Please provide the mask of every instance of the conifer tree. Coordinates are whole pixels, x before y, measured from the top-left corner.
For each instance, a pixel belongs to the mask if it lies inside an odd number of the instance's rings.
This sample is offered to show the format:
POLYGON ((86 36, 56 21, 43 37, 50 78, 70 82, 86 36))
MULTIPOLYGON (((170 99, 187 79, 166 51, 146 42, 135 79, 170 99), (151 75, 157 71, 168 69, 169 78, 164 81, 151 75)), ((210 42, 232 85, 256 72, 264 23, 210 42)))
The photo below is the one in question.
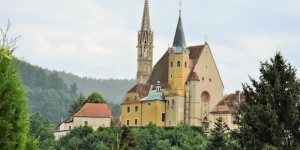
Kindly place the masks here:
POLYGON ((241 115, 240 130, 241 144, 242 142, 243 147, 253 149, 263 149, 266 145, 280 148, 289 149, 296 145, 299 140, 299 133, 300 125, 299 121, 300 113, 299 108, 300 85, 299 79, 296 76, 296 68, 294 67, 284 59, 280 52, 277 52, 274 57, 267 61, 261 63, 259 82, 252 78, 250 78, 252 86, 243 83, 243 88, 246 100, 240 104, 239 110, 241 115))
POLYGON ((27 99, 25 98, 24 91, 21 84, 21 80, 19 78, 18 72, 12 60, 11 55, 15 48, 16 38, 8 39, 7 36, 7 32, 9 28, 9 23, 6 31, 1 30, 0 49, 0 58, 1 56, 0 63, 0 149, 25 149, 26 144, 27 140, 28 130, 28 118, 26 110, 27 103, 27 99))

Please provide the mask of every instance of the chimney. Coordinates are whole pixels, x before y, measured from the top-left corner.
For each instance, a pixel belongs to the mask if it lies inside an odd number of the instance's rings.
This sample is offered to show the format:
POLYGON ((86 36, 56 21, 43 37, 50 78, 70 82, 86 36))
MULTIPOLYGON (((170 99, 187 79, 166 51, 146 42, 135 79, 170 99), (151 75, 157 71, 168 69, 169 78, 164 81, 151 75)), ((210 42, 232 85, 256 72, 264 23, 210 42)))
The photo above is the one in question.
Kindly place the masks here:
POLYGON ((238 104, 240 102, 241 98, 240 94, 241 96, 241 91, 237 90, 236 93, 236 97, 238 104))

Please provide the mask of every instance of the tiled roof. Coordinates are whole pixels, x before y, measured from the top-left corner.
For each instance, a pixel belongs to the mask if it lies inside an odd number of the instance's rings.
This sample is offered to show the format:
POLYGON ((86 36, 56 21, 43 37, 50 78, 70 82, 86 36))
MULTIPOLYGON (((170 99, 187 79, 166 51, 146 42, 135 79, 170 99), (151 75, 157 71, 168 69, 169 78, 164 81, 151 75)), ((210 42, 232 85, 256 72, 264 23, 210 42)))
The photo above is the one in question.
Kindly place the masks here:
MULTIPOLYGON (((168 88, 168 67, 169 69, 168 51, 166 51, 162 57, 160 59, 155 65, 153 68, 152 72, 146 84, 137 84, 127 92, 138 92, 141 98, 148 96, 151 86, 152 84, 152 90, 156 89, 156 85, 157 81, 160 81, 161 83, 161 88, 164 89, 168 88)), ((205 45, 198 45, 194 46, 191 46, 187 48, 190 50, 189 59, 190 57, 190 68, 193 68, 196 64, 203 50, 205 45)))
POLYGON ((196 81, 200 81, 200 80, 196 72, 192 72, 189 79, 192 80, 196 81))
MULTIPOLYGON (((229 113, 233 114, 237 113, 237 104, 239 103, 237 97, 238 97, 237 93, 233 93, 231 94, 230 94, 224 98, 224 99, 219 102, 218 103, 210 113, 229 113), (217 109, 222 106, 226 106, 227 109, 217 109)), ((243 93, 240 93, 240 101, 242 101, 246 98, 245 97, 243 93)))
POLYGON ((78 112, 73 115, 75 117, 107 117, 107 118, 111 117, 112 113, 110 108, 109 108, 108 104, 91 103, 86 103, 78 112))

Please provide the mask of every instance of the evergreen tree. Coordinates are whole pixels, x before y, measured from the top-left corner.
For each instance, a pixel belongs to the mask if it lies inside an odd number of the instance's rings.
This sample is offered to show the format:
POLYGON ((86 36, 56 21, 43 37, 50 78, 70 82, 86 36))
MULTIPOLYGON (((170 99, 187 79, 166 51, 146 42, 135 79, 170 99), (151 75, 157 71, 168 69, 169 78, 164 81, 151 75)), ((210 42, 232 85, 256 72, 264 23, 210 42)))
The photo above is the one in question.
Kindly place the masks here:
POLYGON ((238 143, 234 139, 233 140, 229 134, 230 132, 230 130, 226 123, 224 123, 223 124, 222 119, 221 117, 217 119, 217 123, 216 121, 215 124, 214 129, 211 130, 211 134, 209 138, 207 149, 210 150, 236 150, 240 149, 240 147, 238 143))
POLYGON ((16 67, 10 58, 15 48, 16 38, 10 39, 10 41, 7 37, 7 32, 9 28, 9 24, 6 31, 3 31, 1 28, 2 39, 0 39, 0 51, 1 55, 0 66, 0 149, 25 149, 27 140, 28 132, 28 118, 26 110, 27 103, 27 99, 25 97, 25 92, 22 87, 18 72, 16 69, 16 67))
POLYGON ((71 116, 79 110, 84 104, 86 98, 84 97, 82 93, 80 93, 77 99, 78 100, 73 101, 72 105, 71 106, 69 111, 70 115, 71 116))
POLYGON ((300 123, 299 119, 300 115, 299 107, 300 85, 299 79, 296 76, 296 68, 289 63, 286 62, 280 52, 277 52, 274 57, 269 60, 261 63, 259 82, 252 78, 250 79, 252 86, 243 83, 243 88, 246 100, 240 104, 239 110, 241 115, 240 130, 241 144, 242 142, 243 147, 253 149, 261 149, 264 147, 273 147, 289 149, 300 140, 299 133, 300 123))

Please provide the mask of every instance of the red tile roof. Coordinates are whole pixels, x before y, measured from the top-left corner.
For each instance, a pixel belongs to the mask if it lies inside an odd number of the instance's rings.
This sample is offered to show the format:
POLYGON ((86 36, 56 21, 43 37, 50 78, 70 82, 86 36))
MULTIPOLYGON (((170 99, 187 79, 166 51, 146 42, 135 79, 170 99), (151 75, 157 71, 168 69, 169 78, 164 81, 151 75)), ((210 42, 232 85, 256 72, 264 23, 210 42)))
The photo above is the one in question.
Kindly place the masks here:
POLYGON ((112 116, 112 114, 111 110, 108 105, 108 104, 91 103, 86 103, 78 112, 73 115, 75 117, 106 117, 108 118, 112 116))

